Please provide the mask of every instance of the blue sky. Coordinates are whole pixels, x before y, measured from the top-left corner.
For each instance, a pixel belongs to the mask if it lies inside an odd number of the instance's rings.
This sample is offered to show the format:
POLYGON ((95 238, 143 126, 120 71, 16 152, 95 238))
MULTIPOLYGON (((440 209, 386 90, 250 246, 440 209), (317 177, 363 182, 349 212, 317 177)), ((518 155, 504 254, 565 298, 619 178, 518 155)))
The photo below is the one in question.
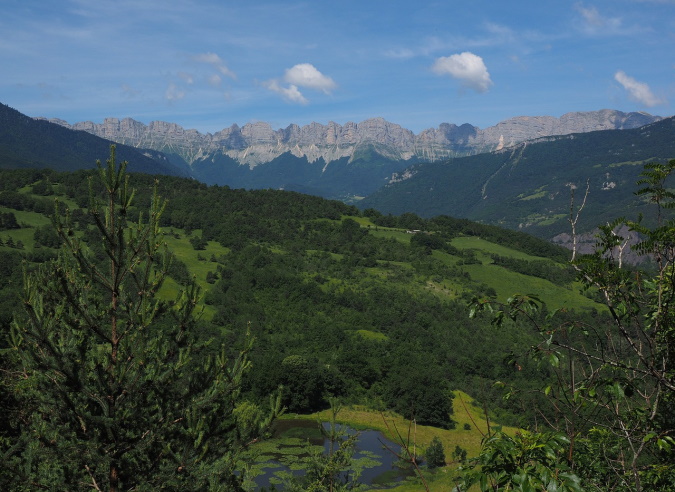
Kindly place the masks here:
POLYGON ((159 119, 210 133, 237 124, 264 120, 277 129, 296 124, 360 121, 379 116, 417 132, 443 123, 469 123, 484 128, 518 115, 553 115, 606 108, 671 116, 675 99, 675 0, 521 1, 416 1, 344 0, 336 1, 102 0, 2 0, 0 10, 0 101, 30 116, 58 117, 72 123, 88 120, 100 123, 105 117, 131 117, 145 123, 159 119))

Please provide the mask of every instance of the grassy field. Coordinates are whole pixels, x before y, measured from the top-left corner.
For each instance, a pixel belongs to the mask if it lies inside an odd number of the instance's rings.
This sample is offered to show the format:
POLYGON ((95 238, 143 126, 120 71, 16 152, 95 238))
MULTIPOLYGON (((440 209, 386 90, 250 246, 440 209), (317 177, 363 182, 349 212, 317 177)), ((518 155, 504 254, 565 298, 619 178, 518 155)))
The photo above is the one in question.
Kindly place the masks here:
POLYGON ((570 309, 602 309, 600 305, 579 293, 580 288, 568 288, 556 285, 547 280, 517 273, 495 265, 466 265, 464 267, 474 280, 485 283, 495 289, 499 301, 503 302, 515 294, 534 295, 540 299, 551 309, 565 308, 570 309))
POLYGON ((14 243, 21 242, 26 250, 32 250, 34 246, 33 236, 36 228, 51 223, 50 219, 44 215, 39 213, 27 211, 19 211, 3 207, 0 207, 0 212, 6 213, 9 212, 14 214, 17 222, 22 227, 19 229, 0 231, 0 238, 4 244, 0 248, 9 250, 10 248, 4 245, 10 236, 14 243))
MULTIPOLYGON (((208 272, 216 272, 217 264, 214 260, 228 253, 229 249, 214 241, 208 241, 204 250, 195 250, 182 229, 171 228, 170 230, 164 230, 164 239, 169 250, 181 261, 185 264, 203 293, 209 289, 210 285, 206 280, 208 272)), ((159 292, 159 296, 166 299, 173 299, 178 295, 182 287, 171 278, 167 278, 159 292)), ((203 309, 203 315, 206 320, 211 320, 216 310, 209 305, 202 305, 199 309, 203 309)), ((193 234, 201 235, 201 231, 197 230, 193 234)))
MULTIPOLYGON (((481 264, 462 265, 462 258, 437 250, 433 251, 434 258, 449 266, 461 265, 462 270, 468 272, 474 282, 483 283, 495 289, 498 300, 503 302, 515 294, 529 294, 536 295, 551 309, 565 308, 570 309, 603 309, 603 307, 581 294, 580 285, 562 286, 556 285, 547 280, 514 272, 502 267, 494 265, 491 255, 495 255, 529 261, 547 261, 554 265, 553 260, 532 255, 476 237, 455 237, 450 244, 460 250, 472 250, 481 264)), ((451 279, 445 279, 441 282, 429 282, 428 287, 441 296, 456 297, 465 287, 451 279)), ((397 229, 379 228, 375 230, 371 229, 369 233, 378 237, 393 238, 402 243, 409 243, 412 235, 397 229)))
POLYGON ((373 228, 377 227, 370 219, 369 217, 344 216, 343 218, 350 218, 356 221, 362 227, 368 227, 373 228))
POLYGON ((565 308, 570 309, 602 309, 604 307, 582 295, 580 285, 574 283, 571 287, 560 286, 541 278, 521 274, 493 264, 491 254, 530 261, 553 261, 520 252, 476 237, 463 237, 453 239, 452 245, 459 249, 468 249, 476 251, 476 257, 482 263, 462 266, 475 281, 482 282, 494 288, 497 294, 497 299, 502 302, 515 294, 531 294, 540 298, 551 309, 565 308))
MULTIPOLYGON (((217 261, 212 261, 226 254, 230 251, 215 241, 208 241, 204 250, 195 250, 183 230, 173 228, 165 231, 164 239, 169 250, 180 260, 185 263, 188 269, 203 292, 207 291, 210 286, 206 281, 207 273, 216 271, 217 261)), ((0 237, 2 241, 1 250, 13 250, 5 244, 10 237, 15 244, 20 241, 23 245, 22 251, 32 251, 36 245, 33 238, 36 228, 51 223, 51 219, 47 216, 36 212, 20 211, 0 206, 0 212, 12 212, 22 228, 0 231, 0 237)), ((166 299, 175 299, 182 287, 168 276, 159 292, 160 297, 166 299)), ((216 313, 213 307, 203 305, 203 316, 208 320, 216 313)), ((59 201, 67 201, 63 197, 59 197, 59 201)), ((201 231, 197 230, 195 234, 201 235, 201 231)))
MULTIPOLYGON (((504 301, 515 293, 536 295, 552 309, 563 308, 583 309, 600 308, 597 304, 580 294, 578 286, 562 287, 542 279, 521 274, 493 265, 490 255, 494 254, 529 261, 552 261, 531 255, 475 237, 458 237, 451 240, 451 245, 461 250, 472 250, 481 264, 462 265, 462 269, 469 273, 473 281, 488 285, 496 291, 499 300, 504 301)), ((185 264, 204 292, 210 287, 206 281, 207 272, 216 272, 217 263, 213 260, 228 253, 228 249, 213 241, 208 242, 205 250, 199 251, 194 250, 183 230, 171 228, 165 231, 165 241, 170 251, 185 264)), ((26 250, 30 250, 34 247, 33 234, 35 228, 50 223, 50 218, 38 213, 0 208, 0 212, 14 212, 18 222, 24 226, 20 229, 0 233, 4 243, 10 235, 14 242, 21 241, 26 250)), ((395 229, 375 227, 367 217, 355 217, 360 225, 369 229, 370 234, 379 237, 392 238, 402 243, 410 243, 411 235, 400 229, 395 229)), ((463 289, 462 285, 450 279, 445 279, 441 282, 430 282, 428 286, 439 295, 452 297, 456 297, 463 289)), ((160 294, 163 298, 172 298, 176 296, 180 288, 179 284, 168 278, 160 294)), ((461 262, 461 258, 437 250, 433 252, 434 257, 448 265, 454 266, 461 262)), ((215 312, 212 308, 205 306, 205 316, 209 320, 215 312)), ((387 275, 386 271, 375 268, 369 273, 373 275, 387 275)), ((193 231, 199 235, 202 231, 193 231)))
POLYGON ((32 250, 34 246, 34 242, 33 238, 34 230, 33 228, 23 228, 21 229, 15 229, 8 231, 4 231, 0 232, 0 238, 3 242, 3 246, 0 246, 0 249, 9 250, 18 250, 5 245, 10 237, 16 245, 20 240, 24 247, 25 250, 32 250))
POLYGON ((51 223, 50 219, 44 215, 36 212, 24 211, 20 211, 3 207, 0 207, 0 211, 5 213, 9 212, 14 214, 18 223, 26 225, 29 227, 36 227, 44 225, 51 223))
POLYGON ((393 238, 400 242, 405 244, 409 244, 411 239, 412 235, 403 230, 399 229, 395 229, 379 227, 373 231, 372 227, 369 233, 377 237, 393 238))
MULTIPOLYGON (((479 454, 482 437, 488 432, 488 423, 482 410, 475 405, 473 400, 466 392, 454 391, 453 407, 454 411, 453 419, 457 422, 456 429, 448 430, 413 424, 408 420, 392 412, 380 412, 360 406, 345 407, 339 412, 337 420, 341 423, 355 429, 376 429, 393 442, 400 443, 402 438, 408 444, 410 449, 422 454, 433 438, 438 437, 443 444, 448 466, 432 471, 422 469, 423 474, 433 492, 449 491, 455 484, 454 477, 458 463, 452 463, 452 453, 457 445, 467 451, 467 456, 471 457, 479 454)), ((396 492, 417 492, 423 489, 419 479, 412 479, 392 488, 374 488, 368 490, 390 490, 396 492)), ((330 420, 330 410, 307 415, 286 414, 282 419, 312 419, 326 421, 330 420)), ((502 430, 509 434, 515 434, 519 429, 503 426, 502 430)))
MULTIPOLYGON (((478 454, 482 438, 488 431, 488 422, 485 417, 483 410, 475 405, 473 398, 461 391, 452 391, 455 395, 453 402, 454 413, 453 418, 457 423, 456 429, 446 430, 428 426, 416 425, 412 433, 418 447, 422 450, 426 448, 434 437, 439 437, 443 443, 448 459, 457 444, 467 451, 468 456, 474 456, 478 454), (465 429, 465 424, 469 425, 469 430, 465 429)), ((375 429, 380 431, 390 439, 396 441, 395 435, 396 430, 406 436, 408 432, 410 421, 392 412, 381 412, 360 406, 352 406, 342 409, 338 415, 338 421, 356 429, 375 429)), ((330 410, 303 416, 288 414, 281 417, 287 419, 298 418, 328 420, 330 416, 330 410)), ((501 429, 510 434, 515 433, 518 429, 510 427, 504 427, 501 429)))
POLYGON ((451 245, 460 250, 472 249, 477 250, 487 255, 495 254, 501 256, 530 261, 539 260, 548 260, 544 258, 531 255, 476 237, 457 237, 452 239, 451 245))
POLYGON ((384 334, 377 332, 363 329, 359 329, 354 332, 363 338, 363 339, 371 341, 386 341, 389 337, 384 334))

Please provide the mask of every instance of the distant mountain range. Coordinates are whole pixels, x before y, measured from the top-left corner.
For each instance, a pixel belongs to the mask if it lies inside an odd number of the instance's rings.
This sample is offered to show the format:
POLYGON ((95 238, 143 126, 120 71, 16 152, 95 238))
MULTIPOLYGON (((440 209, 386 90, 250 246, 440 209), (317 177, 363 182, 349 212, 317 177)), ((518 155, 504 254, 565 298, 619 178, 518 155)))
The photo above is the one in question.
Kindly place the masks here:
POLYGON ((573 188, 579 205, 588 183, 589 195, 579 228, 586 231, 620 216, 636 219, 639 212, 646 212, 650 205, 641 197, 635 195, 637 181, 645 163, 656 161, 663 162, 675 158, 675 116, 636 129, 599 131, 536 139, 494 152, 452 159, 443 162, 415 164, 391 179, 389 183, 359 202, 360 208, 372 207, 384 213, 398 214, 412 212, 424 217, 450 215, 522 230, 549 239, 557 236, 562 244, 568 239, 563 234, 569 231, 570 196, 573 188))
POLYGON ((99 124, 88 121, 71 124, 59 119, 47 120, 74 130, 82 130, 100 137, 134 147, 152 149, 179 156, 192 167, 216 154, 226 155, 238 163, 253 167, 270 162, 287 152, 298 158, 306 158, 310 164, 320 160, 329 163, 346 158, 355 160, 364 146, 373 148, 383 157, 394 160, 408 160, 434 161, 497 150, 536 138, 600 130, 636 128, 662 119, 645 113, 625 113, 613 110, 568 113, 559 118, 547 116, 518 117, 507 120, 484 130, 466 123, 460 126, 443 122, 438 128, 427 129, 416 135, 411 131, 381 118, 368 119, 360 123, 349 122, 342 126, 333 122, 323 125, 316 122, 302 127, 293 124, 284 129, 273 130, 266 122, 247 123, 242 128, 235 124, 214 134, 203 134, 195 130, 187 130, 174 123, 155 121, 147 125, 129 118, 107 118, 99 124))
POLYGON ((357 123, 297 126, 275 131, 267 123, 252 123, 206 135, 171 123, 155 122, 148 125, 129 119, 106 118, 102 124, 87 122, 70 125, 63 121, 29 117, 0 104, 0 168, 47 167, 62 171, 93 167, 96 159, 106 159, 110 140, 118 143, 119 160, 129 160, 132 170, 149 173, 188 176, 209 184, 227 185, 234 188, 285 189, 341 200, 395 214, 410 212, 426 217, 445 214, 523 230, 549 239, 566 231, 571 186, 583 190, 588 179, 591 192, 584 230, 617 216, 642 210, 645 204, 634 198, 635 182, 645 161, 675 159, 675 119, 609 110, 567 114, 561 117, 515 117, 483 130, 467 124, 460 126, 444 124, 417 134, 379 118, 357 123))
POLYGON ((189 168, 190 175, 203 182, 241 188, 272 188, 292 190, 342 200, 370 194, 388 182, 394 174, 417 162, 434 162, 506 148, 535 138, 599 130, 635 128, 662 119, 645 113, 627 113, 611 110, 569 113, 559 118, 545 116, 513 118, 483 130, 468 124, 458 125, 443 123, 438 128, 425 130, 418 134, 380 118, 342 125, 332 122, 325 125, 314 123, 305 126, 291 125, 284 129, 274 130, 265 122, 248 123, 241 127, 236 124, 213 134, 184 129, 178 124, 156 121, 146 125, 132 119, 105 118, 103 123, 83 122, 71 124, 59 119, 47 120, 70 129, 84 131, 109 140, 140 149, 151 149, 164 153, 177 168, 189 168))

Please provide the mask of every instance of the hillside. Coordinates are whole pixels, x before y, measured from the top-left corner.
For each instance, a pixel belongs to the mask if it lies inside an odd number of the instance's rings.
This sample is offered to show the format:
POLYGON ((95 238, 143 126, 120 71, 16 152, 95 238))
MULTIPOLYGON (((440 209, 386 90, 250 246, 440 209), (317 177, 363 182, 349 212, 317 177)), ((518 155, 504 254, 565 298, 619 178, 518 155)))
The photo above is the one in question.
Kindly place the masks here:
MULTIPOLYGON (((549 405, 542 387, 554 377, 555 365, 543 365, 528 353, 541 341, 531 323, 591 326, 600 332, 612 325, 606 309, 578 284, 566 250, 527 234, 446 216, 425 219, 408 212, 397 217, 299 193, 275 190, 241 190, 205 185, 189 179, 166 176, 160 179, 158 192, 168 200, 160 221, 171 262, 167 280, 158 291, 158 314, 153 329, 176 330, 173 310, 164 308, 194 281, 204 293, 194 297, 199 313, 195 342, 208 355, 211 344, 225 344, 220 356, 230 360, 253 340, 248 356, 252 362, 242 383, 243 410, 258 411, 280 387, 281 402, 291 415, 325 411, 334 397, 350 406, 344 417, 352 425, 374 425, 372 415, 400 426, 410 418, 419 426, 420 444, 440 436, 448 451, 477 453, 481 430, 497 423, 523 428, 557 416, 555 407, 549 405), (472 316, 468 303, 476 297, 507 303, 514 293, 535 294, 543 303, 542 310, 496 327, 489 313, 472 316), (502 398, 502 386, 519 395, 515 399, 502 398)), ((67 237, 76 237, 86 258, 104 264, 108 261, 88 210, 90 170, 67 173, 29 169, 0 172, 0 350, 10 345, 9 324, 14 316, 21 316, 20 290, 23 268, 30 272, 56 256, 60 242, 49 219, 55 201, 69 208, 73 228, 67 237)), ((134 206, 122 214, 133 224, 152 199, 154 177, 138 173, 129 177, 135 190, 134 206)), ((3 401, 2 429, 10 429, 21 410, 10 397, 3 401)), ((438 491, 451 485, 450 467, 430 476, 438 491)), ((285 456, 286 463, 301 469, 306 461, 295 459, 308 448, 297 446, 285 456)), ((263 453, 258 463, 272 459, 263 453)), ((357 466, 372 466, 372 460, 357 466)))
POLYGON ((392 175, 417 162, 431 162, 511 147, 521 142, 543 137, 608 129, 622 129, 635 128, 662 119, 645 113, 627 113, 611 110, 569 113, 559 118, 545 116, 513 118, 484 129, 468 124, 459 125, 443 123, 437 128, 426 129, 418 134, 381 118, 369 119, 359 123, 349 122, 343 125, 331 122, 326 125, 314 123, 300 127, 294 124, 276 131, 266 122, 248 123, 241 127, 235 124, 213 134, 185 129, 174 123, 155 121, 147 125, 129 118, 106 118, 102 123, 80 122, 72 124, 56 119, 50 121, 71 129, 82 130, 106 139, 138 148, 148 148, 165 153, 176 165, 190 167, 192 176, 206 183, 258 189, 270 187, 303 191, 330 198, 349 200, 372 193, 391 179, 392 175))
MULTIPOLYGON (((565 307, 593 313, 600 306, 581 294, 565 264, 565 250, 521 233, 449 218, 426 220, 407 214, 398 219, 376 215, 363 215, 354 207, 301 194, 272 190, 248 191, 203 185, 189 180, 166 177, 160 181, 160 193, 169 200, 163 216, 164 231, 175 260, 163 295, 171 297, 194 275, 205 291, 205 319, 212 325, 210 329, 237 340, 243 326, 248 326, 258 339, 250 391, 261 397, 282 381, 276 369, 286 356, 297 355, 310 360, 318 394, 288 393, 287 405, 296 411, 322 409, 321 393, 329 387, 348 398, 380 400, 405 412, 388 392, 411 364, 419 366, 423 352, 433 351, 433 379, 444 373, 442 386, 463 389, 476 395, 475 384, 481 380, 487 388, 495 374, 507 379, 513 376, 512 370, 502 362, 507 353, 529 336, 519 329, 499 341, 496 348, 489 323, 469 319, 466 303, 473 295, 491 294, 504 301, 515 290, 538 293, 551 309, 565 307), (384 357, 385 353, 406 353, 403 359, 384 357), (335 361, 328 372, 321 368, 329 359, 335 361), (408 234, 409 228, 428 231, 408 234)), ((84 227, 88 190, 84 172, 70 174, 23 171, 1 171, 0 211, 14 214, 19 228, 0 231, 0 254, 23 255, 35 262, 52 251, 47 232, 54 195, 71 206, 73 215, 84 227)), ((136 175, 133 179, 139 205, 149 200, 150 176, 136 175)), ((533 385, 540 377, 534 365, 529 376, 533 385)), ((501 411, 513 422, 519 420, 506 408, 501 411)))
MULTIPOLYGON (((73 131, 56 124, 30 118, 7 106, 0 103, 0 169, 31 168, 48 168, 59 171, 71 171, 95 167, 96 160, 107 154, 111 142, 83 131, 73 131)), ((144 173, 188 176, 187 170, 174 166, 165 155, 157 151, 136 149, 125 145, 120 145, 116 148, 119 159, 130 161, 130 170, 144 173)))
MULTIPOLYGON (((413 165, 388 151, 405 132, 380 119, 360 126, 335 128, 337 139, 351 149, 352 154, 332 161, 287 150, 269 162, 253 166, 244 165, 228 150, 193 157, 191 168, 179 154, 203 137, 174 125, 156 123, 147 127, 134 121, 108 121, 101 127, 93 127, 98 133, 139 145, 152 145, 170 153, 164 154, 156 150, 142 150, 118 144, 117 157, 131 162, 131 169, 152 174, 189 175, 206 183, 251 189, 279 189, 326 197, 337 197, 362 209, 373 208, 385 213, 399 214, 413 212, 423 217, 450 215, 525 231, 567 246, 570 241, 568 220, 571 188, 576 187, 577 203, 581 200, 588 181, 589 197, 578 227, 584 243, 593 244, 593 228, 626 211, 638 216, 646 204, 633 195, 634 184, 644 162, 668 159, 675 154, 673 118, 667 118, 642 128, 600 131, 542 138, 492 152, 429 163, 419 162, 413 165)), ((61 171, 92 167, 97 157, 106 153, 109 142, 83 131, 64 128, 65 122, 54 123, 30 118, 2 105, 3 126, 0 132, 0 168, 49 168, 61 171)), ((499 133, 510 132, 518 137, 580 128, 586 130, 601 126, 629 127, 643 123, 648 116, 605 111, 585 114, 571 113, 560 119, 540 118, 516 118, 498 125, 485 134, 499 133)), ((256 155, 256 145, 271 141, 275 138, 260 124, 242 128, 242 136, 224 143, 256 155)), ((309 145, 326 137, 326 128, 315 125, 283 137, 276 149, 283 149, 286 144, 303 141, 309 145)))
POLYGON ((568 231, 570 188, 575 186, 577 199, 581 201, 588 181, 589 194, 581 226, 585 232, 619 215, 629 213, 633 216, 644 210, 645 203, 633 194, 636 181, 644 163, 652 161, 663 162, 675 157, 675 118, 669 118, 638 129, 615 131, 602 131, 541 139, 499 151, 441 162, 414 165, 398 175, 387 185, 359 203, 360 208, 375 208, 385 213, 414 212, 426 218, 445 214, 527 231, 547 239, 568 231))

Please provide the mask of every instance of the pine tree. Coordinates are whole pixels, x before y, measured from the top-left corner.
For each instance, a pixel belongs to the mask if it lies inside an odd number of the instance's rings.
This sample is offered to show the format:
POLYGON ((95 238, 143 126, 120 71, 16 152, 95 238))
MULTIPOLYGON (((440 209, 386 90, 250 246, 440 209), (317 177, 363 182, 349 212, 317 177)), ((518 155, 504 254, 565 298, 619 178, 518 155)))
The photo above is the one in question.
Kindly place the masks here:
POLYGON ((171 258, 163 246, 158 222, 165 204, 154 192, 147 217, 130 226, 126 219, 134 198, 124 164, 116 165, 114 145, 106 166, 98 164, 103 201, 91 186, 90 211, 101 239, 105 259, 101 262, 75 232, 68 213, 55 215, 54 225, 65 244, 58 259, 25 277, 25 317, 15 320, 12 336, 22 375, 15 388, 28 410, 20 417, 22 436, 7 464, 14 469, 15 490, 45 488, 63 490, 240 490, 243 476, 239 468, 242 451, 262 434, 276 411, 265 412, 240 398, 240 379, 249 366, 247 355, 251 343, 232 356, 214 340, 205 340, 193 315, 200 294, 193 283, 174 302, 159 301, 157 295, 171 258))
POLYGON ((435 436, 432 440, 429 446, 426 451, 427 466, 431 469, 445 466, 445 454, 442 443, 439 438, 435 436))

